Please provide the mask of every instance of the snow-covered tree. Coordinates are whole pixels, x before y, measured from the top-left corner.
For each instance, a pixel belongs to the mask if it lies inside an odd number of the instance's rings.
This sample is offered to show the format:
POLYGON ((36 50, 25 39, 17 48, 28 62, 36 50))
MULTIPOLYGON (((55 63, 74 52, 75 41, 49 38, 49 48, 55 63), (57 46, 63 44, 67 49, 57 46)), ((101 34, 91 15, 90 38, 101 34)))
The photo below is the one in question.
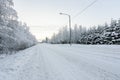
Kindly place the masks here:
MULTIPOLYGON (((72 43, 87 44, 120 44, 120 18, 117 22, 117 20, 111 20, 111 24, 109 26, 106 22, 105 25, 101 25, 90 27, 92 28, 87 29, 84 27, 75 25, 71 31, 72 31, 72 43)), ((60 29, 57 35, 56 33, 54 39, 59 43, 64 43, 62 42, 67 43, 69 42, 69 31, 67 31, 67 28, 63 27, 65 28, 60 29)), ((53 40, 52 38, 51 41, 53 40)))
POLYGON ((120 44, 120 32, 119 19, 118 22, 115 20, 111 20, 111 23, 109 27, 106 27, 105 31, 104 29, 104 42, 107 44, 120 44))
POLYGON ((36 40, 34 36, 30 33, 27 25, 23 24, 17 20, 18 16, 17 18, 17 13, 13 8, 14 3, 13 2, 12 0, 0 0, 0 53, 4 53, 2 52, 7 53, 9 51, 24 49, 33 45, 36 43, 36 40))

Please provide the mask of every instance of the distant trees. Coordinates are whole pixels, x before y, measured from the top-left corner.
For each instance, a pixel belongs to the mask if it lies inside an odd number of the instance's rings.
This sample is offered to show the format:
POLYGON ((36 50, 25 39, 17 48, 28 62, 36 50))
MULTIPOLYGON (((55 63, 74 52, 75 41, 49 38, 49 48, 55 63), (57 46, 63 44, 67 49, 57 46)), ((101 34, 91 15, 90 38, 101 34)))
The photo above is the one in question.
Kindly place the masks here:
MULTIPOLYGON (((100 25, 92 27, 88 29, 87 29, 84 27, 75 25, 73 29, 72 30, 72 41, 71 41, 72 43, 81 44, 120 44, 120 19, 118 20, 111 20, 111 24, 109 26, 106 22, 105 25, 100 25)), ((66 26, 64 27, 61 29, 60 29, 58 34, 54 34, 51 40, 51 43, 64 43, 64 44, 69 42, 69 31, 66 26)))
POLYGON ((51 43, 57 43, 60 44, 58 43, 66 44, 64 43, 69 43, 69 32, 67 28, 67 26, 66 26, 62 28, 61 28, 58 33, 59 34, 55 34, 52 36, 51 43))
POLYGON ((18 19, 17 12, 13 9, 13 5, 14 5, 12 0, 0 0, 0 53, 6 53, 10 51, 24 49, 33 45, 36 43, 36 39, 35 38, 29 31, 29 29, 27 25, 25 24, 23 24, 16 19, 18 19))

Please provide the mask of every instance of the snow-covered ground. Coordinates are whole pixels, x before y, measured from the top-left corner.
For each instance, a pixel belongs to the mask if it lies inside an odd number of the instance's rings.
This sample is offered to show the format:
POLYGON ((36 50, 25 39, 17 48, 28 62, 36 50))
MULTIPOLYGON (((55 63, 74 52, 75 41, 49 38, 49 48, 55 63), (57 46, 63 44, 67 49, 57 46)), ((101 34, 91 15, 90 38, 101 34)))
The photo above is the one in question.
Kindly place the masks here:
POLYGON ((120 80, 120 46, 116 45, 73 45, 72 46, 66 45, 59 45, 43 44, 39 44, 31 48, 21 51, 16 54, 11 55, 3 58, 0 58, 0 80, 120 80))

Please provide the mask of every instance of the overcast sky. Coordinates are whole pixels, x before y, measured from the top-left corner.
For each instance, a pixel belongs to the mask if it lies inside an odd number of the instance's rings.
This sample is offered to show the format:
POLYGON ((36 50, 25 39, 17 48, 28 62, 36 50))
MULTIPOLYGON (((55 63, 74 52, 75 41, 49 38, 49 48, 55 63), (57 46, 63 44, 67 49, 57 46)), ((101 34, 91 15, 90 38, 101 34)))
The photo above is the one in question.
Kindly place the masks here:
POLYGON ((67 25, 68 21, 68 17, 66 16, 59 15, 60 12, 62 12, 70 14, 72 17, 72 25, 77 24, 82 25, 88 27, 88 26, 92 26, 100 24, 104 24, 106 22, 110 23, 111 18, 115 19, 119 19, 120 17, 120 0, 99 0, 93 5, 85 11, 80 15, 75 18, 73 17, 77 14, 92 2, 95 0, 13 0, 14 2, 14 7, 18 13, 19 19, 20 20, 27 23, 30 27, 30 31, 38 38, 36 39, 42 39, 46 37, 51 37, 51 35, 55 32, 57 32, 59 28, 63 27, 63 25, 67 25))

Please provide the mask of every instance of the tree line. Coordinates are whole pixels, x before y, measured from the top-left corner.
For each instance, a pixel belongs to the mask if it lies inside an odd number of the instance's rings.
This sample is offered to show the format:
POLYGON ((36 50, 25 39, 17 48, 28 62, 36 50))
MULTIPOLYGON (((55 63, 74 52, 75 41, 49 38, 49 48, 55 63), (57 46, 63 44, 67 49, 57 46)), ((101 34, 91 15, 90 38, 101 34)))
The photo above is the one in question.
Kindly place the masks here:
MULTIPOLYGON (((86 29, 86 27, 75 25, 71 30, 72 33, 71 38, 71 42, 77 44, 120 44, 120 19, 118 20, 114 20, 112 19, 110 24, 105 23, 104 25, 100 25, 91 27, 88 29, 86 29)), ((56 44, 66 44, 70 42, 70 32, 67 26, 63 27, 62 30, 61 28, 57 34, 53 34, 52 38, 48 41, 51 43, 56 44)))
POLYGON ((14 4, 12 0, 0 0, 0 54, 5 53, 7 53, 11 51, 16 51, 24 49, 29 47, 33 45, 37 42, 35 38, 29 31, 29 29, 27 25, 26 24, 19 21, 18 20, 17 12, 16 12, 14 8, 13 9, 14 4))

